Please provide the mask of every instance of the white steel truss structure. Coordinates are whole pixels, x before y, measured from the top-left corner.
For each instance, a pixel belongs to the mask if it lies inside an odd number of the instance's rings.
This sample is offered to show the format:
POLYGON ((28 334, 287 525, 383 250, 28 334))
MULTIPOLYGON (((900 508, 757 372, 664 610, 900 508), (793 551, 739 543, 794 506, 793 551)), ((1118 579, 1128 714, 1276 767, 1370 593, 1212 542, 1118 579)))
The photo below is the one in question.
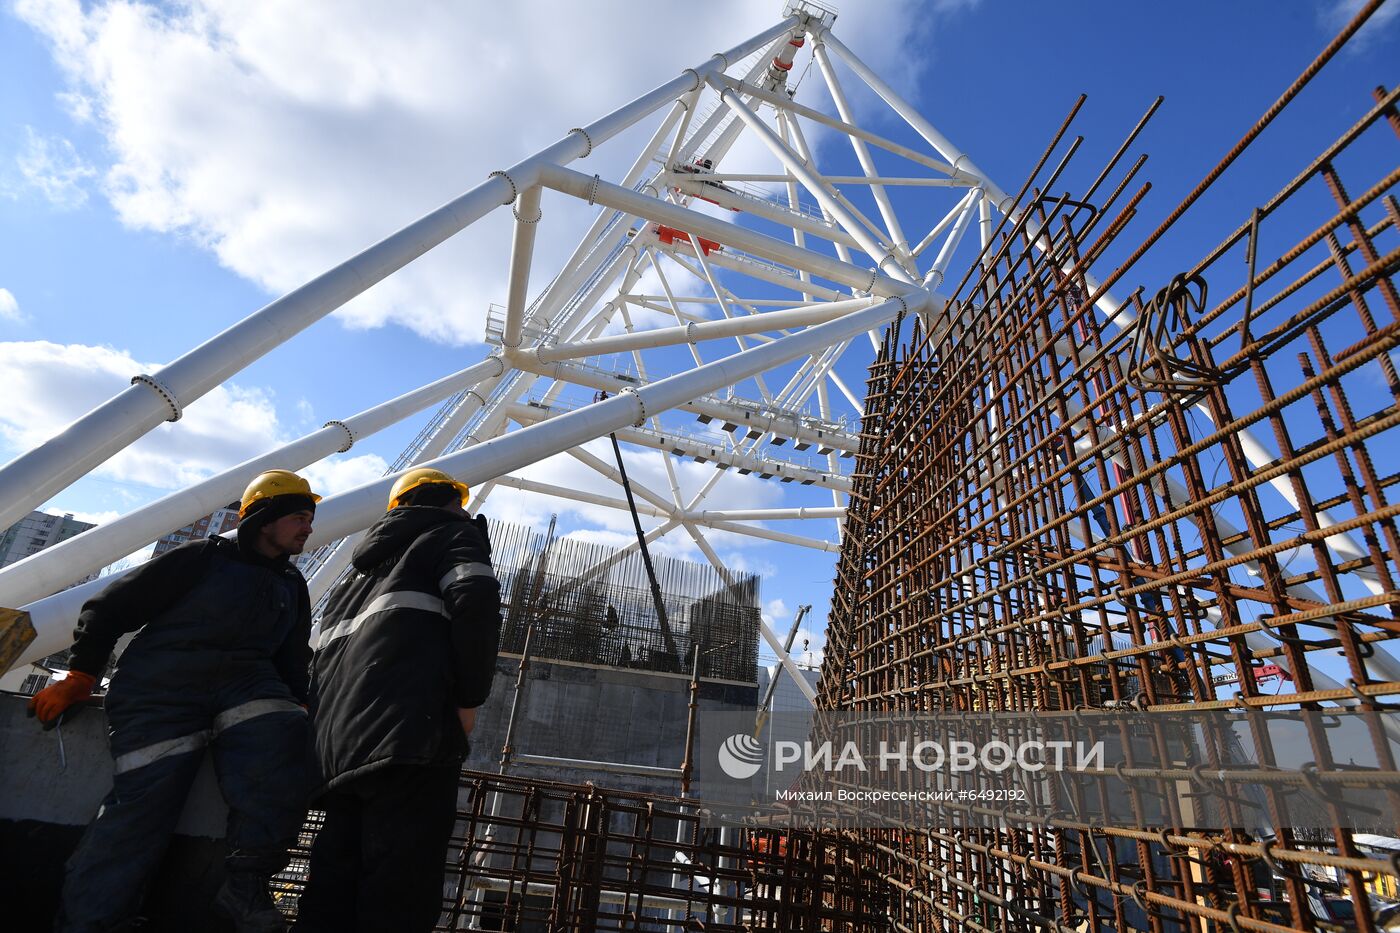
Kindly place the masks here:
MULTIPOLYGON (((931 330, 944 325, 942 286, 966 237, 968 254, 986 243, 1013 199, 831 32, 836 15, 816 3, 792 2, 779 22, 510 167, 262 309, 152 374, 135 374, 130 387, 0 470, 0 528, 15 521, 236 373, 406 264, 497 209, 511 208, 515 221, 505 304, 488 315, 488 355, 472 365, 318 430, 0 571, 0 605, 27 609, 38 633, 15 666, 65 648, 80 604, 114 577, 63 588, 234 499, 253 476, 268 468, 300 469, 424 410, 435 412, 383 478, 323 501, 311 545, 328 547, 310 585, 318 599, 348 563, 351 541, 380 515, 395 477, 416 466, 438 466, 470 484, 476 510, 498 485, 625 511, 621 494, 564 487, 517 475, 525 466, 566 451, 596 472, 602 489, 621 477, 582 445, 614 432, 620 441, 715 465, 714 475, 694 494, 684 495, 671 457, 664 457, 669 490, 632 483, 639 512, 661 521, 647 536, 686 535, 721 573, 727 572, 705 532, 723 531, 826 552, 837 551, 863 399, 836 364, 902 314, 919 314, 931 330), (558 274, 532 299, 529 284, 545 189, 595 206, 596 217, 558 274), (747 510, 705 510, 706 497, 726 470, 829 491, 831 505, 747 510), (860 127, 833 63, 838 58, 928 145, 919 151, 860 127), (607 140, 659 114, 659 123, 625 174, 612 180, 574 166, 607 140), (808 53, 835 106, 834 116, 798 103, 789 82, 799 55, 808 53), (808 140, 809 130, 846 138, 862 173, 826 174, 808 140), (760 173, 726 161, 741 134, 749 134, 774 156, 776 169, 760 173), (818 523, 835 541, 753 524, 797 519, 818 523), (894 205, 919 191, 919 217, 894 205)), ((763 638, 804 687, 778 636, 764 624, 763 638)), ((1098 307, 1109 318, 1128 313, 1106 292, 1098 307)), ((1327 540, 1343 552, 1354 543, 1344 534, 1327 540)))

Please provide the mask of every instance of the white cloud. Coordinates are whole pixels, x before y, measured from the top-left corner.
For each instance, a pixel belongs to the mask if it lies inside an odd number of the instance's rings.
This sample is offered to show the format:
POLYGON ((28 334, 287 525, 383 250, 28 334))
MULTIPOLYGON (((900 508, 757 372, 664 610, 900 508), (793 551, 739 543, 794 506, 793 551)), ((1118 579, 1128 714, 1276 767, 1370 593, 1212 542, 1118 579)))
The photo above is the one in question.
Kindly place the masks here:
POLYGON ((97 512, 77 511, 69 513, 75 519, 79 521, 95 525, 101 525, 114 520, 121 516, 120 512, 113 510, 105 510, 97 512))
MULTIPOLYGON (((105 476, 164 489, 181 488, 275 446, 283 440, 272 395, 264 389, 230 384, 215 389, 188 406, 179 424, 165 423, 103 464, 98 472, 105 476)), ((55 434, 58 426, 66 425, 128 386, 133 375, 158 369, 157 364, 140 363, 124 351, 106 347, 33 341, 0 343, 0 368, 7 377, 7 402, 0 410, 0 438, 15 450, 31 449, 55 434)))
MULTIPOLYGON (((165 423, 103 464, 97 471, 99 476, 169 490, 182 488, 288 442, 293 435, 279 418, 273 394, 263 388, 229 384, 215 389, 187 407, 180 423, 165 423)), ((157 364, 139 363, 126 352, 111 348, 34 341, 0 343, 0 369, 7 373, 8 403, 0 409, 0 441, 17 451, 32 448, 99 403, 127 387, 133 374, 158 370, 157 364)), ((327 497, 381 477, 388 465, 376 454, 350 455, 335 454, 301 470, 319 494, 327 497)), ((85 521, 109 520, 120 512, 73 513, 85 521)))
POLYGON ((86 203, 88 198, 87 184, 97 174, 96 170, 80 157, 72 143, 68 139, 41 136, 31 127, 26 127, 26 141, 24 150, 16 157, 15 163, 26 185, 37 190, 54 206, 62 210, 76 209, 86 203))
POLYGON ((316 493, 325 498, 379 479, 385 474, 389 464, 377 454, 366 454, 347 457, 337 454, 297 471, 307 479, 316 493))
POLYGON ((0 288, 0 321, 18 322, 25 320, 15 296, 8 289, 0 288))
MULTIPOLYGON (((1400 13, 1400 2, 1389 0, 1374 13, 1348 44, 1347 49, 1350 54, 1360 54, 1366 51, 1400 13)), ((1323 28, 1330 32, 1337 32, 1350 23, 1366 4, 1368 0, 1332 0, 1318 9, 1318 16, 1323 28)))
MULTIPOLYGON (((195 0, 170 7, 125 0, 83 6, 76 0, 18 0, 16 13, 47 38, 71 85, 62 100, 103 134, 112 162, 104 167, 103 188, 126 225, 187 235, 212 251, 224 266, 276 293, 289 290, 518 160, 686 68, 772 24, 780 8, 735 0, 709 4, 703 17, 684 14, 685 29, 665 29, 663 20, 620 0, 590 5, 586 15, 562 15, 553 0, 532 0, 482 11, 453 4, 418 5, 412 15, 374 0, 247 4, 230 0, 195 0)), ((359 297, 341 315, 356 325, 400 322, 435 340, 464 344, 481 339, 486 305, 503 298, 509 214, 500 212, 359 297)), ((844 39, 871 60, 914 68, 897 50, 915 38, 909 27, 922 19, 912 3, 888 0, 843 13, 837 27, 844 39)), ((587 213, 580 204, 547 197, 537 268, 542 274, 572 246, 557 225, 578 229, 587 213)), ((643 126, 588 160, 586 170, 616 175, 651 129, 643 126)))

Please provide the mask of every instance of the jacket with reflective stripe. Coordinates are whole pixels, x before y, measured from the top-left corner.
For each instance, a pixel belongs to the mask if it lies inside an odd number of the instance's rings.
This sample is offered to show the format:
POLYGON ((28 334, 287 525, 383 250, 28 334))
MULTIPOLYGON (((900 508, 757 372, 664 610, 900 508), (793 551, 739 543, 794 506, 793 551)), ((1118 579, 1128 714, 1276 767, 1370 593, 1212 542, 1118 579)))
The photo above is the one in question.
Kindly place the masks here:
POLYGON ((458 764, 468 749, 457 715, 458 707, 477 707, 487 699, 494 673, 500 626, 499 586, 491 567, 489 542, 476 523, 462 514, 434 507, 406 506, 394 509, 372 527, 354 553, 352 572, 332 590, 314 642, 311 709, 322 791, 389 764, 458 764))
POLYGON ((295 705, 305 701, 308 683, 310 614, 304 578, 290 563, 246 556, 234 542, 216 538, 183 546, 153 560, 84 606, 80 644, 104 665, 109 643, 123 631, 138 630, 119 658, 106 700, 112 750, 117 756, 209 728, 218 713, 253 700, 280 700, 295 705), (172 565, 187 574, 177 580, 169 577, 172 565))

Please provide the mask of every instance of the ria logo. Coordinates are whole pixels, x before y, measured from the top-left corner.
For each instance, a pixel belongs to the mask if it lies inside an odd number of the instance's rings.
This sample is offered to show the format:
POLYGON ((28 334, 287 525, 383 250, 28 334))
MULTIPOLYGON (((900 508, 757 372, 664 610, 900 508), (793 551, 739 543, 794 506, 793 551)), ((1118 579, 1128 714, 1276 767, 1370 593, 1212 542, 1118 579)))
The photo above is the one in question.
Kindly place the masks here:
POLYGON ((737 780, 745 780, 754 776, 762 767, 764 752, 762 744, 752 736, 746 733, 739 733, 730 736, 721 746, 718 752, 719 765, 726 775, 737 780))

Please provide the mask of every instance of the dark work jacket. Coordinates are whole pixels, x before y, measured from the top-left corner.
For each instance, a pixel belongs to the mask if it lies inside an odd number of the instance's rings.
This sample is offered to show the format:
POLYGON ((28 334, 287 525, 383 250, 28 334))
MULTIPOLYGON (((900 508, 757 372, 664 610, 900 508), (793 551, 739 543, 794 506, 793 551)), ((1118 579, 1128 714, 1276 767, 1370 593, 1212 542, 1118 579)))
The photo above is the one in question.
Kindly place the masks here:
POLYGON ((469 750, 456 710, 480 706, 488 697, 495 668, 500 629, 500 588, 490 564, 489 539, 467 515, 425 505, 396 507, 371 528, 352 556, 352 572, 333 589, 321 622, 313 665, 311 709, 321 792, 390 764, 458 765, 469 750))
POLYGON ((187 705, 193 696, 206 696, 211 707, 226 707, 254 699, 288 699, 306 703, 309 685, 310 609, 304 577, 286 558, 268 559, 241 549, 236 542, 217 537, 191 542, 156 557, 120 579, 83 605, 71 657, 72 668, 100 677, 117 641, 127 632, 138 632, 119 658, 107 702, 110 715, 135 714, 131 740, 137 743, 160 731, 159 706, 172 703, 187 705), (149 731, 140 724, 151 719, 149 731))

